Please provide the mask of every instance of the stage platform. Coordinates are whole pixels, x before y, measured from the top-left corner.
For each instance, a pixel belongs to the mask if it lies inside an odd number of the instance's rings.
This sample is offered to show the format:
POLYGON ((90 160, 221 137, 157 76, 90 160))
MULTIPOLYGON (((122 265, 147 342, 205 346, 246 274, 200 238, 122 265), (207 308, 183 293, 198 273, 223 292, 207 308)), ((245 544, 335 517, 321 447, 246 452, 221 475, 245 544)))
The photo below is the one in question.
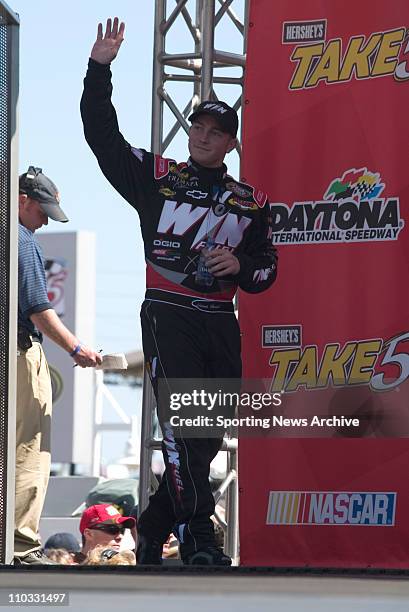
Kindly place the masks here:
MULTIPOLYGON (((409 572, 353 571, 342 573, 334 571, 305 570, 299 571, 268 568, 217 568, 206 570, 201 568, 89 567, 16 568, 3 566, 0 570, 0 592, 1 604, 5 604, 7 592, 31 593, 37 590, 69 593, 69 605, 63 609, 74 610, 105 611, 164 612, 187 612, 192 609, 196 612, 242 612, 247 611, 268 612, 367 612, 406 612, 409 607, 409 572)), ((7 609, 26 610, 27 606, 12 605, 7 609)), ((37 610, 50 610, 50 606, 37 606, 37 610)))

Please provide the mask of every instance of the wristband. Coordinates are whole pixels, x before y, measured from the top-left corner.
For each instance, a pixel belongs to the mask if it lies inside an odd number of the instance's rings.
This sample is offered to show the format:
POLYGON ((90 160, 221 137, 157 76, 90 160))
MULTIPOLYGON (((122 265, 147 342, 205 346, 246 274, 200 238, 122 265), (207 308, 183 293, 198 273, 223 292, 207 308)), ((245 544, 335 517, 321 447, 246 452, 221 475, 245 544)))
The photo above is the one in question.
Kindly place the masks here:
POLYGON ((82 348, 82 344, 80 343, 78 344, 77 344, 73 350, 69 353, 70 357, 74 357, 76 354, 80 352, 82 348))

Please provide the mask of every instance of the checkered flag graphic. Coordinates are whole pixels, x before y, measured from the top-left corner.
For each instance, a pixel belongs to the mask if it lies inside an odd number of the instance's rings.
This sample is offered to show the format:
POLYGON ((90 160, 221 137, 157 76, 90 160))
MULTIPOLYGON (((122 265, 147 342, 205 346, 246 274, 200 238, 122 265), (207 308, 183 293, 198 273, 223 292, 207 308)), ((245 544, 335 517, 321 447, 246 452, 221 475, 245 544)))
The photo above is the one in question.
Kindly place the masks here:
POLYGON ((369 184, 369 183, 365 181, 362 181, 358 183, 353 187, 353 195, 358 195, 360 199, 363 199, 371 192, 373 188, 373 184, 369 184))

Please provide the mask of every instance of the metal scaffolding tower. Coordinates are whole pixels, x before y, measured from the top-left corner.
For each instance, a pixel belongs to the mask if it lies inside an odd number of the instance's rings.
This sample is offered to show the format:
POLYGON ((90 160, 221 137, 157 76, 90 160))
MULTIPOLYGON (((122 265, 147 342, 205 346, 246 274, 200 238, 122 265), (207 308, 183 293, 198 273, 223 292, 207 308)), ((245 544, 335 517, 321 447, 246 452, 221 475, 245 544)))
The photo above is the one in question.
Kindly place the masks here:
MULTIPOLYGON (((151 148, 154 153, 163 154, 182 128, 188 133, 189 127, 187 118, 201 100, 218 99, 216 91, 218 85, 228 85, 231 93, 237 88, 239 93, 232 105, 239 112, 241 108, 246 50, 246 39, 249 5, 251 0, 175 0, 176 6, 168 0, 156 0, 155 13, 153 75, 151 148), (167 52, 167 39, 182 20, 187 28, 192 47, 189 51, 174 53, 167 52), (242 49, 239 53, 215 49, 219 34, 228 31, 229 26, 238 31, 242 49), (178 107, 184 106, 174 100, 182 94, 188 99, 181 112, 178 107), (177 85, 173 95, 165 88, 167 84, 177 85), (167 126, 164 114, 170 110, 171 120, 167 126)), ((230 435, 224 438, 222 450, 227 452, 227 476, 215 494, 216 503, 224 493, 226 497, 226 510, 225 519, 219 516, 215 518, 223 528, 225 536, 225 552, 233 558, 233 564, 237 564, 239 555, 238 524, 237 443, 237 439, 230 435)), ((139 501, 139 514, 146 508, 150 494, 157 484, 151 470, 152 450, 161 448, 160 441, 154 439, 155 399, 148 375, 145 370, 143 392, 139 501)), ((237 150, 240 156, 241 148, 239 143, 237 150)), ((180 38, 175 46, 180 47, 180 38)), ((220 36, 226 38, 230 40, 230 36, 220 36)))
POLYGON ((218 0, 221 7, 217 10, 216 0, 200 0, 192 1, 190 10, 188 0, 177 0, 175 9, 168 15, 168 0, 156 0, 155 16, 152 107, 152 130, 151 147, 153 152, 163 154, 178 132, 182 128, 188 133, 189 125, 186 119, 202 99, 217 99, 214 87, 217 83, 240 86, 239 95, 233 106, 238 111, 241 107, 243 80, 243 73, 245 65, 246 37, 249 0, 218 0), (178 17, 183 19, 190 33, 193 44, 193 51, 181 53, 167 53, 165 45, 167 36, 175 26, 178 17), (214 49, 216 32, 223 28, 227 17, 240 34, 242 41, 242 53, 233 53, 214 49), (181 84, 191 83, 191 88, 187 103, 181 113, 171 96, 166 90, 165 85, 172 82, 181 84), (174 114, 174 123, 165 136, 163 119, 165 106, 174 114), (228 76, 216 74, 226 68, 241 68, 241 76, 228 76), (232 6, 240 5, 242 16, 241 20, 233 10, 232 6), (166 67, 176 68, 176 72, 167 72, 166 67))

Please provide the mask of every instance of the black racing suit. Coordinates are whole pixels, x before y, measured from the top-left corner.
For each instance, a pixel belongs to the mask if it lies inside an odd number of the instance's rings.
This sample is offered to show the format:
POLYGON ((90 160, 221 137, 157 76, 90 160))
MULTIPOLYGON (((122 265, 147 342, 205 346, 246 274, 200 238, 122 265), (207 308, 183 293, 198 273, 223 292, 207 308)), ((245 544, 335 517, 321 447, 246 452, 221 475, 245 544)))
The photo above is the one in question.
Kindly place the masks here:
POLYGON ((162 447, 166 468, 160 487, 139 519, 138 530, 147 537, 165 541, 173 528, 179 540, 182 558, 207 546, 214 546, 214 534, 210 518, 215 508, 208 480, 210 463, 221 446, 221 435, 215 438, 186 438, 171 426, 160 405, 162 401, 158 395, 158 381, 184 378, 201 379, 212 378, 241 379, 240 332, 231 301, 238 287, 250 293, 257 293, 269 288, 275 279, 277 259, 271 238, 270 208, 265 194, 247 184, 237 182, 227 174, 225 165, 219 168, 204 168, 191 159, 184 163, 179 163, 131 146, 120 133, 115 110, 111 102, 112 87, 110 67, 90 59, 81 102, 81 110, 86 140, 97 158, 101 170, 112 185, 137 211, 140 218, 147 268, 147 290, 141 313, 144 355, 157 400, 159 419, 163 435, 162 447), (240 262, 240 274, 211 279, 205 285, 198 272, 201 250, 204 246, 231 250, 240 262))

